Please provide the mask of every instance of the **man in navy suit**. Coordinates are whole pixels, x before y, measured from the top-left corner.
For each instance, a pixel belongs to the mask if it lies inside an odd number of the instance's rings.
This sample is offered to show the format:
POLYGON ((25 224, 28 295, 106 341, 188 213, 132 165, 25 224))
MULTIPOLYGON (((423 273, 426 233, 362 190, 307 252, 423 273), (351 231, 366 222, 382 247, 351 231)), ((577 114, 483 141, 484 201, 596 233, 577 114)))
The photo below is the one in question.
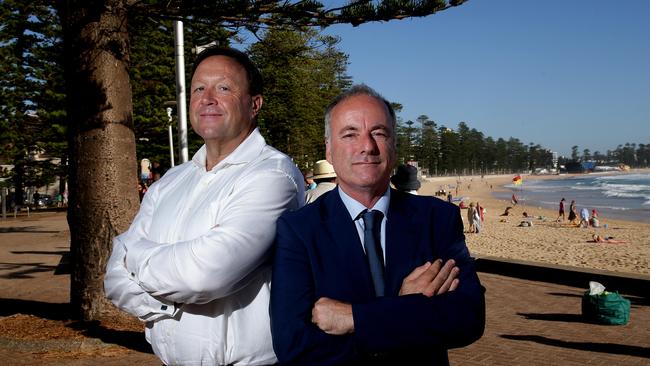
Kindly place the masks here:
POLYGON ((396 161, 395 132, 395 114, 389 103, 366 85, 358 85, 338 97, 326 110, 325 123, 326 157, 336 170, 338 187, 302 209, 282 215, 277 224, 271 300, 271 321, 274 349, 281 364, 327 365, 350 364, 448 364, 447 349, 468 345, 482 337, 485 320, 484 290, 480 283, 464 240, 462 219, 456 206, 431 197, 417 196, 391 189, 389 183, 392 169, 396 161))

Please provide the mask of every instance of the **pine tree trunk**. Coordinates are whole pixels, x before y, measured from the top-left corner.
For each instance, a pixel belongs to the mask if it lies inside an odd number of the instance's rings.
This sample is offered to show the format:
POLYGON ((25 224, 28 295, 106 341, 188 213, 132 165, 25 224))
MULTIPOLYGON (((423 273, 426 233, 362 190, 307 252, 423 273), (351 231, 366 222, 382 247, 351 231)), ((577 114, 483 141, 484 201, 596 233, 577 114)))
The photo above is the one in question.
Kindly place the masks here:
POLYGON ((64 37, 70 144, 70 164, 68 220, 71 236, 71 304, 78 317, 83 320, 96 320, 108 303, 104 296, 103 283, 106 262, 110 254, 112 238, 127 229, 139 207, 139 197, 136 189, 137 169, 133 128, 131 90, 128 72, 129 52, 125 0, 90 1, 78 0, 61 0, 58 5, 64 28, 64 37))

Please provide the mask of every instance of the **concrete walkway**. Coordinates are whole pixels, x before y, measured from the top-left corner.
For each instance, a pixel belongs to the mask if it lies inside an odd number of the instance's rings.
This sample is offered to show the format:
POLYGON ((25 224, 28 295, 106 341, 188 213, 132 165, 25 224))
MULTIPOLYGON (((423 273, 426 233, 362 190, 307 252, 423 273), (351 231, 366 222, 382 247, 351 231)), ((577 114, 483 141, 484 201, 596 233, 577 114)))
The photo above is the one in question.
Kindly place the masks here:
MULTIPOLYGON (((509 276, 499 274, 498 265, 491 263, 489 271, 479 273, 482 283, 486 287, 487 315, 486 331, 482 339, 469 347, 450 351, 451 365, 650 365, 650 306, 648 299, 633 295, 626 296, 633 301, 630 324, 623 326, 608 326, 585 323, 581 316, 581 297, 588 285, 575 287, 561 284, 556 278, 550 282, 539 280, 540 276, 519 278, 510 270, 502 272, 509 276)), ((55 321, 64 321, 68 309, 69 275, 56 273, 57 268, 69 248, 69 235, 64 213, 37 213, 30 216, 0 220, 0 326, 18 314, 29 314, 55 321)), ((83 338, 63 338, 38 341, 12 338, 0 333, 0 362, 15 365, 133 365, 160 365, 143 340, 144 334, 139 332, 111 331, 88 328, 83 338)), ((549 279, 555 273, 553 267, 536 271, 548 271, 549 279)), ((561 272, 566 276, 571 276, 571 272, 561 272)))

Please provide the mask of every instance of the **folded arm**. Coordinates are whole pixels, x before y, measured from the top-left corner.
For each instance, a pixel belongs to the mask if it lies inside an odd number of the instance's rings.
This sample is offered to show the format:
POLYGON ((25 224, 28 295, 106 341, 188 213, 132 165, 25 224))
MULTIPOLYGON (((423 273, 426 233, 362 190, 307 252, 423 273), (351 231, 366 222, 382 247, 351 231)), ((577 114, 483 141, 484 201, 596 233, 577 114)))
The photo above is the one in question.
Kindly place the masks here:
POLYGON ((177 310, 175 304, 160 298, 156 298, 143 290, 135 281, 126 268, 124 263, 126 251, 121 241, 118 236, 113 243, 113 250, 108 262, 104 279, 105 294, 117 307, 135 316, 144 321, 154 321, 164 317, 169 317, 174 315, 177 310))
POLYGON ((327 334, 318 328, 317 324, 312 323, 312 310, 315 300, 315 286, 308 253, 297 233, 293 231, 290 225, 281 217, 278 221, 278 225, 276 237, 271 292, 271 327, 275 352, 281 364, 305 365, 334 364, 341 364, 351 360, 356 352, 354 348, 354 341, 351 334, 335 335, 327 334))
MULTIPOLYGON (((403 296, 414 294, 421 294, 427 297, 437 295, 441 295, 449 291, 454 291, 458 286, 459 282, 458 277, 459 269, 455 266, 455 262, 452 258, 443 265, 442 260, 438 259, 433 262, 427 262, 421 266, 417 267, 404 279, 398 295, 403 296)), ((338 335, 354 332, 354 320, 351 304, 323 297, 314 304, 312 311, 312 322, 317 325, 320 329, 329 334, 338 335)))
POLYGON ((141 288, 155 297, 161 297, 171 302, 182 303, 205 303, 229 295, 247 284, 255 269, 265 262, 275 233, 275 221, 284 210, 290 208, 298 208, 299 202, 298 187, 292 178, 280 170, 267 170, 248 176, 240 181, 224 203, 219 222, 204 234, 194 239, 173 243, 159 244, 143 238, 133 243, 127 243, 126 267, 132 273, 141 288))
POLYGON ((138 213, 128 231, 114 238, 111 255, 108 260, 104 280, 104 287, 107 298, 119 308, 145 321, 154 321, 163 317, 173 316, 177 310, 175 304, 160 298, 155 298, 141 288, 127 269, 125 264, 126 252, 124 241, 144 236, 149 229, 151 217, 155 203, 157 193, 154 185, 145 196, 138 213))
POLYGON ((315 299, 315 286, 307 251, 302 243, 303 239, 282 219, 278 223, 278 229, 273 277, 271 312, 275 351, 280 361, 297 364, 334 363, 353 359, 362 353, 388 352, 409 349, 445 349, 467 345, 481 337, 484 328, 485 310, 483 291, 463 239, 461 222, 459 214, 450 224, 454 229, 453 233, 447 228, 447 245, 440 245, 434 256, 454 260, 443 267, 447 273, 440 276, 434 275, 436 286, 424 285, 410 283, 432 268, 432 264, 416 268, 402 284, 402 296, 379 297, 364 303, 347 304, 336 299, 315 299))
POLYGON ((425 349, 432 346, 442 349, 446 349, 468 345, 480 338, 483 333, 485 320, 485 311, 484 290, 480 283, 475 268, 474 261, 471 257, 464 241, 463 226, 458 209, 444 216, 439 216, 431 222, 432 230, 435 234, 434 256, 438 258, 453 259, 458 270, 458 283, 454 291, 448 291, 440 295, 429 297, 420 294, 378 299, 362 304, 353 304, 353 313, 355 325, 355 338, 360 346, 372 352, 378 350, 387 351, 409 347, 413 349, 425 349))

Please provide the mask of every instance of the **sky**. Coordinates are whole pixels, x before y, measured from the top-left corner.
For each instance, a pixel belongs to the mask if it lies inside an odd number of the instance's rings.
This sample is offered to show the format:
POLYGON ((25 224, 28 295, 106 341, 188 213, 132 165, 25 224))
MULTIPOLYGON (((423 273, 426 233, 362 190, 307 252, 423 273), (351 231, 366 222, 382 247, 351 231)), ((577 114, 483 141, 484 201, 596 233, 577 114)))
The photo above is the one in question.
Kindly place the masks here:
MULTIPOLYGON (((406 122, 424 114, 439 125, 455 129, 461 121, 495 139, 515 137, 524 143, 535 143, 565 156, 570 156, 572 146, 577 145, 581 154, 585 148, 603 153, 625 143, 650 144, 650 0, 611 1, 595 0, 538 1, 533 0, 471 0, 462 5, 424 18, 364 24, 357 27, 338 25, 325 28, 324 33, 341 37, 339 49, 349 55, 348 73, 355 83, 367 83, 391 101, 401 103, 404 107, 399 116, 406 122)), ((323 1, 327 8, 343 2, 323 1)))

